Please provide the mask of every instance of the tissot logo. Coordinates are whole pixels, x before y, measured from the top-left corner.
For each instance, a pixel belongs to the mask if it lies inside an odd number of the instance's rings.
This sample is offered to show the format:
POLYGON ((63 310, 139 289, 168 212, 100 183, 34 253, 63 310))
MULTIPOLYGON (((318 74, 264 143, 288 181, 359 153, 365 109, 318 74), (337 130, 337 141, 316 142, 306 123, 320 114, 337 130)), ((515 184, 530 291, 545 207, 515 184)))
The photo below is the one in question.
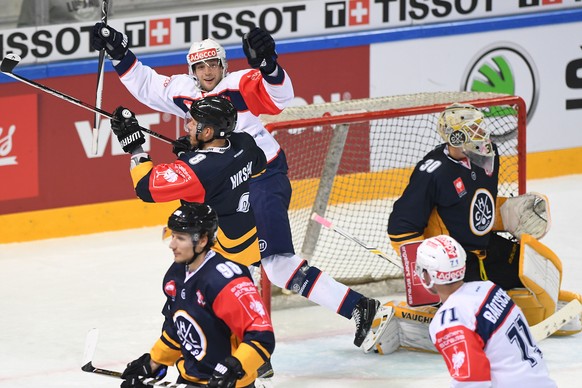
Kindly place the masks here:
POLYGON ((526 103, 528 121, 533 116, 539 96, 539 77, 533 61, 523 47, 503 42, 491 45, 478 53, 470 63, 462 80, 461 90, 466 91, 489 92, 521 96, 526 103))
POLYGON ((368 0, 351 0, 347 1, 331 2, 325 4, 325 27, 328 28, 349 26, 364 25, 369 24, 370 5, 368 0))

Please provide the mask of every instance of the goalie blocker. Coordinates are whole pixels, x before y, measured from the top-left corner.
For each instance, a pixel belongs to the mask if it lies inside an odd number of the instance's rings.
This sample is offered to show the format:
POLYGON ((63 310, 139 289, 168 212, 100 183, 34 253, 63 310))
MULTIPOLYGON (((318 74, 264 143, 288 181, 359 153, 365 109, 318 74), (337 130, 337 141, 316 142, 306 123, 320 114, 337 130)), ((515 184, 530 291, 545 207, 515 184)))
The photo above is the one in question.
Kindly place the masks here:
MULTIPOLYGON (((401 251, 403 263, 406 294, 406 302, 390 301, 383 305, 376 315, 370 332, 364 341, 362 348, 365 353, 372 351, 382 354, 389 354, 401 347, 409 350, 437 352, 429 337, 428 327, 438 308, 429 304, 438 304, 439 300, 422 286, 414 271, 416 249, 421 242, 413 242, 402 246, 401 251)), ((562 271, 562 265, 556 254, 532 236, 524 233, 521 238, 519 261, 519 277, 525 287, 507 291, 515 304, 521 308, 530 326, 534 326, 546 321, 567 304, 575 299, 582 303, 582 296, 573 292, 560 290, 562 271)), ((582 331, 582 318, 579 312, 552 335, 572 335, 582 331)))

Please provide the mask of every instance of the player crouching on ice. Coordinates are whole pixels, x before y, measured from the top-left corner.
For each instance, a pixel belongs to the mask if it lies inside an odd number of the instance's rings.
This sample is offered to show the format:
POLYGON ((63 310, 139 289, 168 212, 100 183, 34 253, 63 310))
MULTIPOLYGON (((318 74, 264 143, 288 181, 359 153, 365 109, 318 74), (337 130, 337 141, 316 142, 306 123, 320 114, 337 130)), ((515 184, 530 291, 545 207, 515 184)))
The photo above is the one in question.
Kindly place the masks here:
POLYGON ((174 262, 167 271, 163 281, 163 290, 167 299, 163 309, 164 321, 161 335, 150 351, 128 365, 121 377, 125 380, 121 388, 139 388, 146 387, 142 381, 143 377, 164 377, 168 366, 175 364, 179 373, 178 384, 216 388, 253 387, 257 374, 257 369, 269 359, 274 349, 275 341, 271 320, 263 305, 261 298, 247 267, 226 259, 221 254, 210 249, 214 243, 218 225, 218 219, 215 211, 206 204, 188 203, 181 206, 170 215, 164 235, 170 238, 170 247, 174 254, 174 262))
MULTIPOLYGON (((547 197, 537 193, 529 193, 509 198, 497 196, 499 167, 500 162, 496 144, 491 141, 484 114, 472 105, 455 103, 445 108, 438 118, 437 131, 444 142, 428 153, 416 166, 402 195, 394 204, 388 223, 388 233, 393 247, 403 261, 407 303, 388 302, 375 316, 375 322, 362 347, 365 352, 373 351, 383 354, 391 353, 401 346, 408 349, 436 351, 428 335, 428 325, 434 316, 439 299, 427 294, 413 270, 417 247, 424 239, 440 235, 449 235, 461 245, 467 254, 465 282, 490 280, 506 291, 523 312, 529 324, 533 326, 553 315, 561 307, 574 300, 582 301, 582 297, 575 293, 561 290, 562 263, 550 249, 538 241, 550 230, 550 211, 547 197), (511 233, 512 239, 506 238, 498 232, 511 233)), ((582 321, 579 313, 558 331, 557 335, 570 335, 582 331, 582 321)))

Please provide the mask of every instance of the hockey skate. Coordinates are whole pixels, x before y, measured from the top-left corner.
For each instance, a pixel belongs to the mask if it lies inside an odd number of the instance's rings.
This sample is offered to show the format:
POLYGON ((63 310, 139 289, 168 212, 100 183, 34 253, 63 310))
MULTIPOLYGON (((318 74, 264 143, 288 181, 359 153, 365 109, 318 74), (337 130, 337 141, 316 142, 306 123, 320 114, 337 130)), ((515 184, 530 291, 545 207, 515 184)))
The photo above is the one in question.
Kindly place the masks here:
POLYGON ((354 341, 354 345, 360 347, 369 332, 376 313, 380 305, 380 302, 374 299, 370 299, 365 297, 362 297, 355 306, 353 311, 352 316, 356 324, 356 332, 354 341))

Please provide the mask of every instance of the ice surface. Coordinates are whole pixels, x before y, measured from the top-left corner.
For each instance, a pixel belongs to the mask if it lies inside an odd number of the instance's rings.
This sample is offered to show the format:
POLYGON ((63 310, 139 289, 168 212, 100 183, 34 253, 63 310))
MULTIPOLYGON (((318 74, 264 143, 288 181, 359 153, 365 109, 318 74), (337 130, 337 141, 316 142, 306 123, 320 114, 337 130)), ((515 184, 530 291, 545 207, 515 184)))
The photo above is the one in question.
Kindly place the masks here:
MULTIPOLYGON (((161 289, 162 277, 171 261, 170 251, 160 240, 160 228, 139 229, 33 242, 0 245, 0 387, 117 387, 121 381, 80 371, 86 332, 95 326, 100 329, 100 338, 94 360, 97 367, 122 371, 126 363, 147 352, 159 335, 162 317, 160 313, 164 300, 161 289)), ((449 378, 441 357, 437 355, 401 351, 385 356, 363 353, 352 345, 354 323, 318 306, 273 311, 277 343, 272 362, 276 372, 272 382, 275 387, 359 387, 448 387, 449 378)), ((549 197, 552 210, 552 231, 542 240, 564 261, 563 289, 582 292, 582 259, 578 244, 582 239, 579 227, 582 214, 582 175, 569 176, 528 182, 528 190, 545 193, 549 197)), ((540 343, 552 375, 560 387, 582 387, 582 334, 571 337, 549 338, 540 343)), ((385 295, 382 300, 403 299, 403 295, 385 295)))

